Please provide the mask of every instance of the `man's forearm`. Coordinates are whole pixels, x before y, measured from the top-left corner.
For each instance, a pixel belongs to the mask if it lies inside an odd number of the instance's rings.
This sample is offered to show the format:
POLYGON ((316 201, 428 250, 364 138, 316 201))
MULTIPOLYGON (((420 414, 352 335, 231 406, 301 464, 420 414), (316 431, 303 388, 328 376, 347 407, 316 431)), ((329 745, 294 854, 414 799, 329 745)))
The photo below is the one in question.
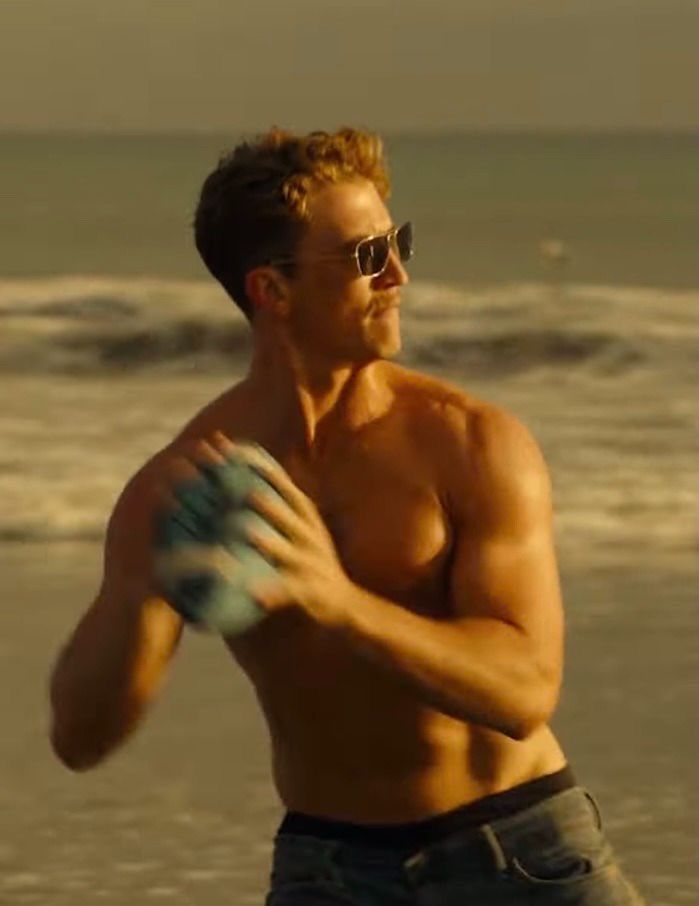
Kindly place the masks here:
POLYGON ((164 663, 169 657, 179 635, 181 622, 162 600, 152 598, 133 610, 94 606, 83 618, 59 656, 51 678, 50 693, 52 709, 51 740, 56 753, 67 766, 75 770, 87 769, 99 761, 132 731, 153 694, 164 663))
POLYGON ((548 719, 555 706, 558 692, 554 685, 538 668, 525 635, 516 627, 500 620, 485 618, 457 618, 441 621, 421 616, 352 583, 348 591, 339 630, 357 650, 407 682, 425 703, 453 717, 492 728, 514 739, 522 739, 548 719))

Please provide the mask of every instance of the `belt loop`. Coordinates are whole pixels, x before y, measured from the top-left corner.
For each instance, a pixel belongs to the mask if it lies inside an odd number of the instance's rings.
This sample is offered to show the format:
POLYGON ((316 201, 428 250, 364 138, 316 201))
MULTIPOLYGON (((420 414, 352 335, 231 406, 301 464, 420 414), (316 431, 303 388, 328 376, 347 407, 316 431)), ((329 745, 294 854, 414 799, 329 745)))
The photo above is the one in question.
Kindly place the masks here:
POLYGON ((490 824, 484 824, 480 828, 490 848, 494 858, 496 867, 499 872, 503 873, 508 870, 508 862, 504 851, 495 833, 490 824))

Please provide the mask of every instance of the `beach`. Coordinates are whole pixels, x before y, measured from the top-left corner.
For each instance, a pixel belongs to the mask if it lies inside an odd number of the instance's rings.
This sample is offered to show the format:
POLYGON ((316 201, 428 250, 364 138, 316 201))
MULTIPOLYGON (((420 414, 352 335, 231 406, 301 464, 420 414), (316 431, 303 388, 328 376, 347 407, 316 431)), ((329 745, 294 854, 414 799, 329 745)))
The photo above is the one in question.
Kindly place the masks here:
MULTIPOLYGON (((70 774, 54 757, 48 744, 47 673, 55 651, 94 593, 100 570, 100 548, 94 544, 34 544, 5 547, 1 556, 6 601, 0 625, 3 679, 0 702, 8 732, 0 740, 0 764, 5 782, 0 793, 0 901, 8 906, 51 903, 56 906, 108 904, 261 904, 266 886, 272 837, 282 813, 269 779, 267 735, 250 686, 217 639, 189 631, 156 706, 132 740, 100 767, 84 774, 70 774)), ((696 775, 697 652, 696 571, 664 573, 647 568, 563 574, 568 623, 566 672, 563 694, 554 725, 580 783, 590 789, 601 804, 608 834, 625 870, 654 906, 696 903, 697 802, 696 775)))

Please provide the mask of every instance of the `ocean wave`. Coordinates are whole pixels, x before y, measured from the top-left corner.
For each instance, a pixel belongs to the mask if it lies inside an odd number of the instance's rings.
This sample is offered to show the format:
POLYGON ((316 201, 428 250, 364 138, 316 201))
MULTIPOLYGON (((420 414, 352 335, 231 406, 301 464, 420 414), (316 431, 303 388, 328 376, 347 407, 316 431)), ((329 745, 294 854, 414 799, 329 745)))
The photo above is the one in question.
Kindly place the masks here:
POLYGON ((245 324, 218 325, 198 319, 186 318, 173 323, 163 324, 156 330, 139 327, 107 333, 95 329, 82 331, 79 335, 64 337, 58 343, 60 350, 66 357, 62 370, 74 373, 86 370, 117 370, 156 367, 162 363, 188 362, 197 357, 200 362, 205 358, 212 359, 211 365, 219 364, 248 355, 250 347, 250 330, 245 324))
MULTIPOLYGON (((508 408, 533 429, 551 468, 558 540, 565 563, 586 565, 626 560, 668 565, 696 557, 698 525, 696 351, 699 347, 699 292, 610 286, 519 284, 475 287, 414 282, 405 288, 401 313, 404 363, 456 383, 469 393, 508 408)), ((250 330, 242 315, 214 282, 65 277, 0 281, 0 378, 5 388, 0 409, 0 541, 101 541, 113 504, 129 476, 176 435, 195 412, 244 374, 251 347, 250 330)))
MULTIPOLYGON (((542 367, 582 371, 590 375, 612 378, 640 369, 692 362, 699 331, 696 313, 699 292, 645 288, 511 284, 474 288, 417 282, 406 287, 401 312, 404 344, 400 359, 408 366, 467 369, 469 373, 485 375, 521 373, 542 367)), ((214 282, 160 280, 156 278, 123 279, 80 276, 0 281, 0 320, 3 330, 0 370, 5 373, 57 373, 62 374, 119 373, 151 369, 218 371, 240 366, 251 352, 250 328, 242 315, 214 282)))
POLYGON ((647 358, 643 351, 626 340, 599 333, 585 333, 551 329, 502 332, 496 335, 475 337, 446 335, 431 337, 428 343, 415 343, 411 354, 414 363, 421 366, 452 367, 455 361, 472 373, 487 374, 511 374, 529 370, 544 364, 555 367, 570 367, 593 363, 598 373, 617 374, 643 365, 647 358))

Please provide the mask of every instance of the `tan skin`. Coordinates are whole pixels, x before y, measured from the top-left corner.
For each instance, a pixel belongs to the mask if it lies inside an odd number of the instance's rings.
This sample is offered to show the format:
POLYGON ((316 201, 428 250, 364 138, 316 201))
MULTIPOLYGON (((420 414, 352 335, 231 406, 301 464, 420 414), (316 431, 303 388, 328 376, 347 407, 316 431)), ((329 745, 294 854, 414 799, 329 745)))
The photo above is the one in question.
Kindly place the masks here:
MULTIPOLYGON (((256 307, 253 360, 247 377, 205 408, 167 448, 148 462, 126 487, 109 522, 102 588, 59 658, 52 680, 53 744, 60 758, 75 770, 97 764, 131 733, 155 696, 182 635, 182 621, 162 598, 152 572, 152 516, 169 501, 168 487, 201 464, 230 454, 236 441, 256 441, 284 467, 266 472, 287 503, 275 506, 263 497, 250 502, 291 540, 276 544, 260 536, 249 539, 278 560, 279 578, 251 589, 268 615, 257 627, 225 643, 254 684, 270 729, 275 785, 286 808, 342 820, 389 823, 417 820, 560 769, 567 761, 547 724, 558 700, 562 669, 563 615, 553 539, 550 480, 540 449, 525 427, 508 413, 445 383, 388 361, 401 348, 398 308, 379 318, 378 309, 398 302, 407 275, 394 252, 384 273, 372 278, 358 276, 353 260, 317 261, 360 237, 388 230, 393 223, 372 184, 359 181, 319 189, 311 199, 312 222, 299 250, 299 265, 292 278, 269 266, 248 273, 247 290, 256 307)), ((255 458, 244 445, 237 452, 255 458)))

